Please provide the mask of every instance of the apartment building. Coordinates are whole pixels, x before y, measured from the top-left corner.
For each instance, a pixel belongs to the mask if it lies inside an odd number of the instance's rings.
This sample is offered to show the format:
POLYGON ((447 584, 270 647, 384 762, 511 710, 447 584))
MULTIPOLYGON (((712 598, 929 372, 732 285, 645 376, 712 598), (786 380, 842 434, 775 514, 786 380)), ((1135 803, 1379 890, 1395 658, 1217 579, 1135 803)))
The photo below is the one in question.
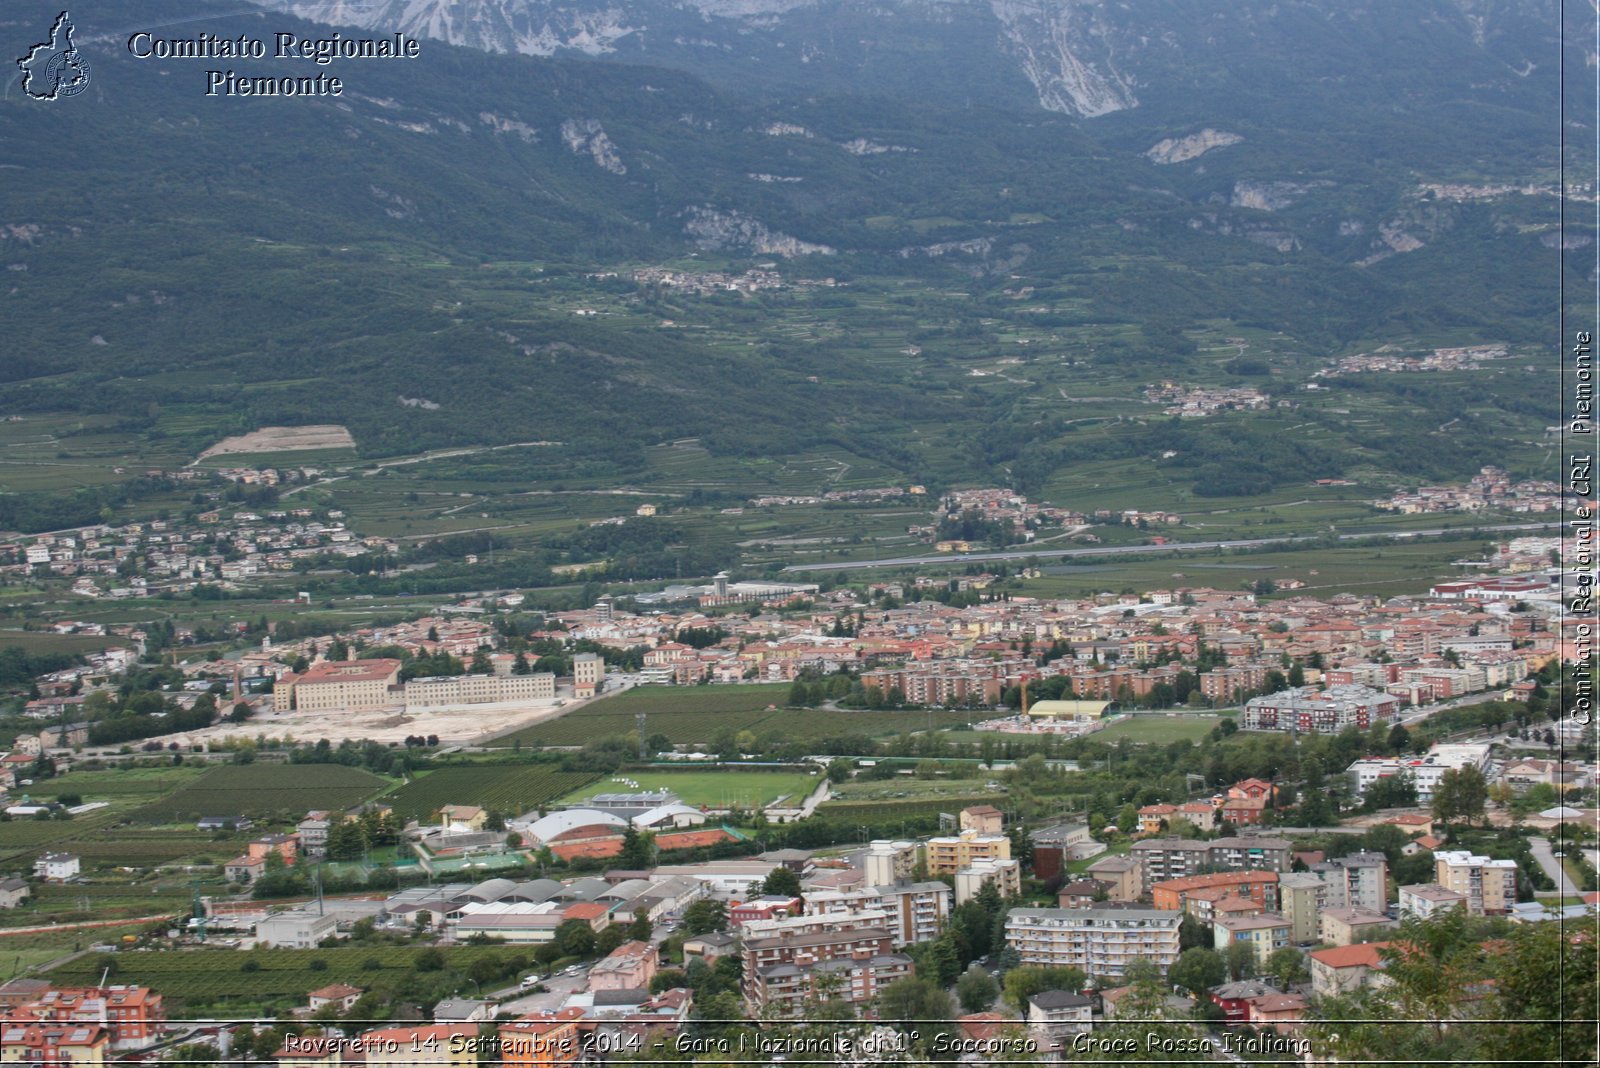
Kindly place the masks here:
POLYGON ((1136 900, 1143 892, 1143 867, 1138 857, 1127 855, 1119 855, 1099 858, 1089 865, 1087 871, 1088 877, 1110 884, 1108 891, 1109 899, 1114 902, 1128 902, 1136 900))
POLYGON ((52 988, 5 1012, 7 1019, 14 1022, 35 1021, 52 1023, 91 1025, 105 1030, 111 1051, 126 1050, 147 1045, 156 1040, 166 1028, 166 1018, 162 996, 149 988, 132 985, 115 985, 106 987, 52 988))
POLYGON ((1398 698, 1362 685, 1335 685, 1322 692, 1313 687, 1302 687, 1252 699, 1245 704, 1239 727, 1249 730, 1273 730, 1306 733, 1337 734, 1349 725, 1365 731, 1373 724, 1392 720, 1399 707, 1398 698))
POLYGON ((107 1030, 94 1024, 5 1022, 0 1024, 0 1063, 26 1065, 30 1068, 105 1068, 108 1062, 109 1036, 107 1030))
POLYGON ((1438 885, 1463 895, 1468 913, 1475 915, 1506 915, 1516 901, 1517 869, 1514 860, 1494 860, 1485 856, 1476 856, 1467 851, 1446 851, 1435 854, 1435 881, 1438 885))
POLYGON ((534 1012, 498 1027, 499 1052, 498 1063, 502 1068, 570 1068, 577 1063, 584 1052, 578 1025, 584 1014, 581 1008, 567 1008, 562 1010, 534 1012))
POLYGON ((867 912, 879 913, 884 916, 896 947, 933 940, 943 931, 952 908, 952 889, 941 880, 903 885, 871 886, 855 891, 812 891, 805 896, 805 909, 809 915, 827 916, 867 912))
POLYGON ((1394 925, 1386 914, 1355 907, 1324 909, 1319 920, 1319 941, 1335 946, 1341 946, 1373 941, 1385 935, 1394 925))
POLYGON ((1381 950, 1390 943, 1373 942, 1310 951, 1307 955, 1311 973, 1313 994, 1323 998, 1345 995, 1364 988, 1376 986, 1383 982, 1381 950))
POLYGON ((1179 956, 1179 913, 1136 907, 1104 907, 1083 909, 1020 908, 1011 910, 1006 921, 1007 944, 1019 952, 1023 963, 1077 967, 1094 980, 1120 981, 1131 963, 1145 959, 1165 971, 1179 956))
POLYGON ((1399 888, 1399 910, 1402 916, 1414 916, 1421 919, 1428 919, 1450 908, 1463 908, 1467 906, 1467 895, 1436 884, 1430 883, 1404 886, 1399 888))
POLYGON ((659 956, 657 948, 650 942, 635 940, 624 943, 594 965, 590 972, 589 983, 591 991, 647 989, 658 970, 659 956))
POLYGON ((886 886, 913 879, 917 865, 919 848, 916 842, 908 840, 874 840, 869 845, 863 857, 864 879, 866 886, 886 886))
POLYGON ((1290 924, 1290 941, 1298 945, 1317 941, 1320 929, 1320 915, 1325 888, 1322 878, 1314 873, 1301 872, 1281 875, 1278 884, 1279 911, 1290 924))
POLYGON ((1321 909, 1353 907, 1381 913, 1387 909, 1387 861, 1382 854, 1364 852, 1332 860, 1312 863, 1308 870, 1323 881, 1324 888, 1320 901, 1321 909))
POLYGON ((1241 871, 1189 876, 1157 882, 1151 885, 1152 902, 1157 909, 1183 911, 1189 895, 1198 891, 1219 890, 1249 898, 1266 911, 1276 910, 1277 904, 1279 874, 1273 871, 1241 871))
POLYGON ((992 860, 981 860, 957 872, 955 876, 955 898, 958 906, 976 897, 986 885, 994 885, 1002 898, 1016 897, 1021 894, 1021 870, 1019 862, 1013 859, 996 859, 992 860))
POLYGON ((916 972, 911 957, 896 952, 888 927, 879 920, 875 925, 866 913, 851 915, 797 918, 805 923, 792 920, 772 921, 777 932, 761 936, 748 931, 743 946, 745 1004, 753 1017, 765 1014, 797 1016, 822 983, 834 986, 836 995, 857 1006, 870 1003, 882 986, 916 972))
POLYGON ((1249 836, 1219 838, 1209 841, 1181 839, 1153 839, 1134 843, 1130 852, 1141 864, 1142 892, 1149 892, 1155 883, 1190 876, 1203 866, 1234 871, 1256 870, 1282 873, 1288 871, 1292 862, 1291 843, 1283 839, 1249 836))
POLYGON ((1290 945, 1291 923, 1278 913, 1262 913, 1257 915, 1217 916, 1213 926, 1214 949, 1225 951, 1230 944, 1248 944, 1254 952, 1257 965, 1262 966, 1272 951, 1290 945))
POLYGON ((1001 834, 988 834, 968 829, 954 836, 942 836, 929 839, 926 844, 927 870, 931 875, 953 875, 979 861, 996 860, 1009 860, 1011 855, 1009 838, 1001 834))
POLYGON ((978 805, 963 809, 959 815, 959 826, 961 830, 969 830, 988 835, 995 835, 1003 833, 1004 816, 1001 810, 991 805, 978 805))

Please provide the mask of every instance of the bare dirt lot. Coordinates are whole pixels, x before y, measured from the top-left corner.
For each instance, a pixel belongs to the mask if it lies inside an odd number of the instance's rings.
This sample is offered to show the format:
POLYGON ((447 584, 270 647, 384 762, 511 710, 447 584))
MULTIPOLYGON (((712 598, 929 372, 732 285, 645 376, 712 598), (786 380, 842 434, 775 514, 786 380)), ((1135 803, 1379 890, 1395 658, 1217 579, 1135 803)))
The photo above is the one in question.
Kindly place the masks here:
POLYGON ((349 431, 342 425, 314 425, 297 427, 267 427, 245 434, 228 437, 200 454, 199 459, 228 454, 252 454, 344 448, 355 449, 355 442, 349 431))
POLYGON ((325 738, 334 743, 344 740, 404 743, 405 737, 437 735, 442 744, 471 744, 486 736, 507 732, 563 714, 582 702, 560 697, 549 701, 504 703, 418 711, 407 714, 398 707, 332 713, 321 711, 260 712, 244 724, 221 723, 207 728, 161 739, 185 744, 214 744, 226 738, 253 739, 263 736, 275 739, 288 737, 300 742, 313 742, 325 738))

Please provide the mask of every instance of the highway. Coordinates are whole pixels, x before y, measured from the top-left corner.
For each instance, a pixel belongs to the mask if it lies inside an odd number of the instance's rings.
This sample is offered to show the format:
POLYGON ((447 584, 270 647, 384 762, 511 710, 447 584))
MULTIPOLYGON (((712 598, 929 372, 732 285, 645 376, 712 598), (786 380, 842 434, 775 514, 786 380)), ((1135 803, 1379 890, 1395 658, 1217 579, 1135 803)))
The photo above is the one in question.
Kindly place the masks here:
MULTIPOLYGON (((1130 554, 1155 554, 1213 549, 1254 548, 1279 544, 1320 541, 1327 535, 1317 534, 1262 538, 1173 543, 1157 545, 1104 546, 1068 549, 1017 549, 993 552, 893 558, 874 560, 789 565, 782 570, 787 573, 857 570, 890 567, 918 567, 954 563, 1112 556, 1130 554)), ((1432 537, 1471 530, 1487 534, 1492 533, 1539 530, 1554 527, 1555 523, 1524 523, 1388 532, 1382 531, 1340 534, 1335 537, 1340 541, 1355 541, 1373 538, 1386 538, 1397 540, 1432 537)))

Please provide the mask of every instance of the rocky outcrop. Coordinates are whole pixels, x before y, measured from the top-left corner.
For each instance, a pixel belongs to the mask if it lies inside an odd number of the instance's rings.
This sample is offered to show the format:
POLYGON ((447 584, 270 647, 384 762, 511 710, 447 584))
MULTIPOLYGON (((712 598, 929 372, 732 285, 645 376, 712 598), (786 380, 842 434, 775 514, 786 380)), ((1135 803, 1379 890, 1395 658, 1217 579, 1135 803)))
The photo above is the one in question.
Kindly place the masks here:
POLYGON ((860 137, 840 143, 840 147, 852 155, 863 156, 895 152, 913 152, 917 150, 906 146, 879 143, 860 137))
POLYGON ((1244 140, 1242 136, 1231 132, 1207 128, 1181 138, 1162 140, 1146 151, 1145 156, 1157 165, 1169 165, 1181 163, 1194 159, 1214 149, 1236 144, 1244 140))
POLYGON ((746 250, 759 254, 789 257, 808 255, 833 255, 837 250, 828 245, 809 242, 770 229, 758 220, 737 211, 724 211, 708 206, 695 206, 686 210, 684 230, 699 247, 709 250, 746 250))
POLYGON ((900 249, 897 254, 901 258, 910 258, 919 256, 937 258, 953 254, 985 257, 989 255, 993 247, 993 239, 987 237, 957 241, 953 241, 921 246, 912 246, 900 249))
POLYGON ((613 142, 609 138, 598 120, 590 118, 581 120, 569 119, 562 123, 561 132, 563 142, 575 155, 587 152, 601 169, 618 176, 627 174, 627 168, 622 161, 613 142))
POLYGON ((531 143, 537 140, 537 129, 519 120, 507 118, 488 111, 479 112, 479 120, 490 127, 493 132, 500 135, 516 136, 525 142, 531 143))
POLYGON ((1310 189, 1309 185, 1284 181, 1255 182, 1242 181, 1235 183, 1230 202, 1233 207, 1264 211, 1276 211, 1290 206, 1310 189))

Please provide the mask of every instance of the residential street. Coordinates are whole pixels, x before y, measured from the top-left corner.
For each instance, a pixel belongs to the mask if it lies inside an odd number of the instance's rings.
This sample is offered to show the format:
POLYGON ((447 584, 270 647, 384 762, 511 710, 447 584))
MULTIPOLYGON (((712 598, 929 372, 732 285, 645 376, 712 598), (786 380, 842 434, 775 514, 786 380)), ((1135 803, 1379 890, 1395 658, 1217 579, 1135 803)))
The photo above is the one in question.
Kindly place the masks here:
POLYGON ((1555 881, 1558 892, 1563 895, 1578 895, 1582 892, 1567 875, 1561 864, 1553 855, 1552 847, 1548 839, 1531 836, 1529 840, 1532 854, 1547 874, 1555 881))

